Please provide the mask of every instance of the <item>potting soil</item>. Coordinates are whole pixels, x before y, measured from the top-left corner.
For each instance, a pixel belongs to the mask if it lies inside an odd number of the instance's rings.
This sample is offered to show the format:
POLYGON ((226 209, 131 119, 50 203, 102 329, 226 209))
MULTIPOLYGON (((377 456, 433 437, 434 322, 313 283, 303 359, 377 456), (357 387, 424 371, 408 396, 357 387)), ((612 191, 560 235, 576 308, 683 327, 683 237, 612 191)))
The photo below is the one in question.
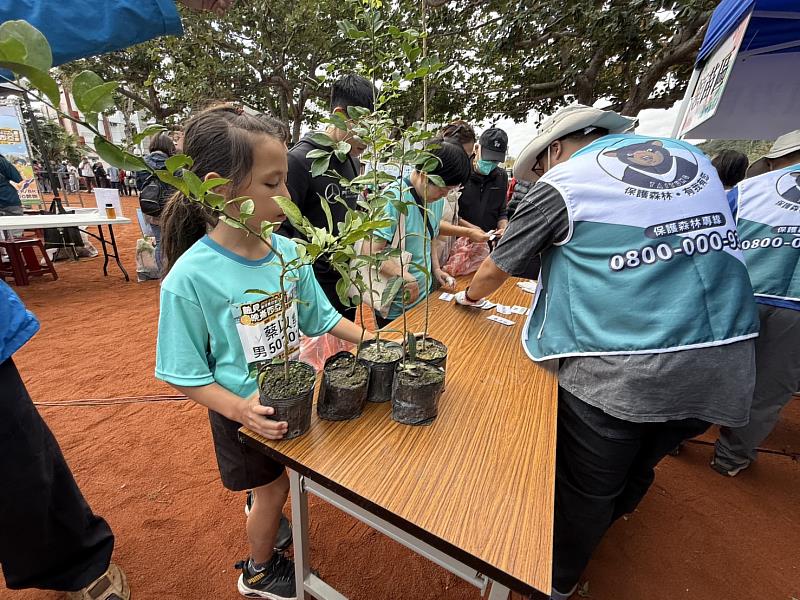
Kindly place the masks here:
POLYGON ((337 359, 325 367, 325 371, 329 380, 338 387, 352 389, 358 388, 366 383, 369 375, 369 370, 363 363, 356 363, 355 371, 353 371, 353 363, 355 358, 350 359, 346 357, 342 357, 337 359))
POLYGON ((315 378, 313 371, 309 371, 303 363, 292 362, 289 366, 289 377, 288 382, 285 378, 285 373, 283 365, 269 365, 264 372, 260 387, 268 397, 275 399, 282 399, 295 397, 303 394, 312 386, 315 378))

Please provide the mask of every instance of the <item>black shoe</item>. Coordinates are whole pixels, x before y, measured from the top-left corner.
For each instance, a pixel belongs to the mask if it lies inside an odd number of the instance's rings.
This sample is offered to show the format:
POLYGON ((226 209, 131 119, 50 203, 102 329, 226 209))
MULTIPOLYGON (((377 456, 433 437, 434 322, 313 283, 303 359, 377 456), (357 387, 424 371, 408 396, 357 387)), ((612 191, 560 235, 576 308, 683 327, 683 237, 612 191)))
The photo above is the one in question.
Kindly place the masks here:
POLYGON ((250 560, 240 561, 235 567, 242 570, 237 586, 240 594, 248 598, 263 598, 271 600, 296 600, 296 592, 294 562, 286 558, 279 552, 275 552, 263 570, 257 572, 252 569, 250 560))
MULTIPOLYGON (((287 549, 291 546, 293 540, 291 523, 286 516, 282 514, 281 517, 274 547, 275 551, 283 551, 287 549)), ((247 492, 245 508, 245 514, 249 516, 253 503, 253 496, 252 491, 248 490, 247 492)))

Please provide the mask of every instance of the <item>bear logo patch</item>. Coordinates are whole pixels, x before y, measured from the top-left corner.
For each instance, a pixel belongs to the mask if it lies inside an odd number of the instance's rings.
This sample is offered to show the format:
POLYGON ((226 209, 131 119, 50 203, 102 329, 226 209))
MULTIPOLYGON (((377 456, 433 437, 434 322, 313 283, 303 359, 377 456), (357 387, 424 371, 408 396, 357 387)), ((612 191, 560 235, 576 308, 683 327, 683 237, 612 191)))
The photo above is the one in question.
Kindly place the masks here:
POLYGON ((697 177, 699 168, 692 152, 688 150, 666 148, 661 140, 651 140, 644 142, 638 142, 603 151, 598 157, 598 163, 609 175, 630 186, 651 190, 670 190, 688 185, 697 177))

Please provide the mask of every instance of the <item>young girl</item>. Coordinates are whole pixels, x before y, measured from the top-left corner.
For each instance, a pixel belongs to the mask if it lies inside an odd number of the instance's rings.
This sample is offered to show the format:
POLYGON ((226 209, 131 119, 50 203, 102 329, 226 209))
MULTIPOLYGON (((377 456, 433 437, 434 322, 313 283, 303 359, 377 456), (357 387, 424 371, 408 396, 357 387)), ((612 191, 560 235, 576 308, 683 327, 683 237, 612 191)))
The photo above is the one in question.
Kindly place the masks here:
MULTIPOLYGON (((253 501, 246 526, 250 550, 250 558, 240 563, 239 592, 246 597, 280 600, 296 598, 293 562, 274 549, 289 481, 281 464, 240 443, 236 435, 241 424, 269 439, 281 439, 288 424, 267 419, 274 409, 259 405, 256 380, 249 374, 248 363, 271 359, 283 338, 274 308, 279 302, 279 264, 276 251, 289 260, 298 255, 295 242, 273 234, 269 245, 255 236, 216 220, 209 210, 178 195, 166 205, 163 215, 163 243, 167 274, 162 284, 158 338, 156 376, 208 408, 216 454, 223 485, 233 491, 253 490, 253 501), (269 298, 245 293, 251 287, 271 292, 269 298)), ((201 179, 228 178, 232 183, 216 190, 228 199, 247 196, 255 202, 254 226, 264 220, 276 222, 286 218, 272 197, 286 196, 287 158, 282 125, 268 118, 251 116, 234 107, 224 105, 207 109, 190 120, 185 130, 184 151, 195 160, 191 170, 201 179)), ((309 265, 293 272, 286 295, 303 300, 290 309, 289 338, 299 340, 298 328, 311 337, 326 333, 356 343, 362 330, 335 312, 319 287, 309 265)))
MULTIPOLYGON (((426 286, 426 275, 416 265, 423 265, 436 281, 446 289, 451 288, 452 279, 442 270, 431 242, 438 236, 444 205, 443 199, 452 191, 460 187, 469 178, 470 166, 469 159, 460 146, 434 139, 430 152, 439 159, 439 165, 430 173, 442 177, 445 187, 432 185, 425 173, 414 170, 408 178, 390 188, 408 207, 407 214, 404 218, 404 247, 412 256, 408 273, 404 275, 406 282, 404 289, 408 294, 406 308, 410 308, 425 298, 430 291, 426 286), (423 211, 425 206, 428 211, 426 227, 423 211)), ((389 243, 399 248, 398 229, 400 214, 392 203, 388 203, 384 209, 387 217, 393 224, 375 232, 371 247, 372 254, 378 253, 389 243)), ((376 313, 377 322, 382 328, 403 313, 402 293, 398 293, 385 318, 376 313)), ((390 260, 381 264, 381 274, 387 278, 401 275, 398 261, 390 260)))

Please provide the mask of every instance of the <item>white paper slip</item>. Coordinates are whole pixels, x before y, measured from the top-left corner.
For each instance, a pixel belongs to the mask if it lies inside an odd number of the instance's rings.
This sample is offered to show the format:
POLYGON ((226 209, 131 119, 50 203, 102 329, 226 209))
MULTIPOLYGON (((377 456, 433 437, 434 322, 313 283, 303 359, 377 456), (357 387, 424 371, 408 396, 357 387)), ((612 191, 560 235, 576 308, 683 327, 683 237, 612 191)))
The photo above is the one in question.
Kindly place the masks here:
POLYGON ((512 313, 523 315, 521 314, 526 314, 527 310, 526 307, 521 306, 517 305, 513 305, 515 306, 510 307, 512 313))
POLYGON ((452 301, 454 297, 454 294, 444 292, 440 294, 439 299, 448 302, 452 301))
POLYGON ((495 303, 491 302, 485 299, 484 303, 479 306, 481 309, 485 310, 489 310, 496 307, 498 305, 495 303))
POLYGON ((526 292, 531 293, 535 293, 537 285, 535 281, 529 280, 517 282, 517 286, 526 292))
POLYGON ((512 310, 511 307, 505 305, 499 304, 495 307, 498 314, 508 315, 512 314, 512 310))
POLYGON ((491 315, 486 318, 489 320, 508 326, 514 325, 514 321, 495 315, 491 315))

